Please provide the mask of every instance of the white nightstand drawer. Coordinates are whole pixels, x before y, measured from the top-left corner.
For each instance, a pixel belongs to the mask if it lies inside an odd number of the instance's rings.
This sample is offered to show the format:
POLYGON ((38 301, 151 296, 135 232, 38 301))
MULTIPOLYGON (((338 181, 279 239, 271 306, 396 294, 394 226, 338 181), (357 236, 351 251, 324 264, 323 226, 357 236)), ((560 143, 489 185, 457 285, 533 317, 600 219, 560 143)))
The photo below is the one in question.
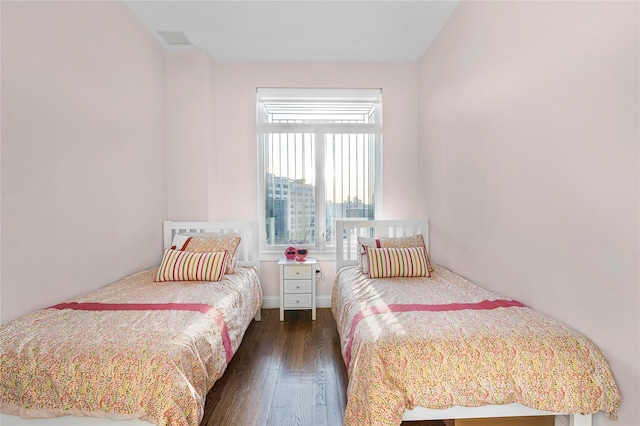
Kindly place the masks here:
POLYGON ((286 265, 284 268, 284 279, 308 279, 312 277, 312 268, 308 265, 286 265))
POLYGON ((285 294, 284 299, 284 308, 312 308, 312 294, 285 294))
POLYGON ((311 284, 312 284, 310 280, 285 280, 284 285, 284 293, 311 293, 312 288, 311 284))

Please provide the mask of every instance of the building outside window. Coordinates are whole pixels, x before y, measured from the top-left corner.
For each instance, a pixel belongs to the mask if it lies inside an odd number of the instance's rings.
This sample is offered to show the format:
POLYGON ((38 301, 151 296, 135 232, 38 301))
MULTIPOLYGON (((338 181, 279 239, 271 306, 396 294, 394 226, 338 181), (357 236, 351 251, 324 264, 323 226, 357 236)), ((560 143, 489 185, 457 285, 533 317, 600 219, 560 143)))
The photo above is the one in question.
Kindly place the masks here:
POLYGON ((278 251, 287 246, 306 247, 316 250, 330 250, 335 248, 335 220, 345 218, 373 219, 379 216, 382 196, 381 155, 382 115, 381 89, 263 89, 257 90, 257 101, 259 164, 259 203, 261 210, 261 249, 278 251))

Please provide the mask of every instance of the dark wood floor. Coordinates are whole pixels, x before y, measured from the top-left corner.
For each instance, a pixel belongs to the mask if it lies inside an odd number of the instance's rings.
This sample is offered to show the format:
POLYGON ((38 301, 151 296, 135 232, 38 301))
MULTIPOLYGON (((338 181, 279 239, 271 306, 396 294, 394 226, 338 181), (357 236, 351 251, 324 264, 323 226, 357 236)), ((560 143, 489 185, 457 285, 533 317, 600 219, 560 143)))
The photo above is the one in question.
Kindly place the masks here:
MULTIPOLYGON (((240 426, 263 425, 296 425, 337 426, 342 425, 346 400, 347 378, 345 366, 341 356, 336 324, 329 309, 317 309, 317 321, 311 321, 311 311, 285 311, 285 321, 279 322, 279 309, 264 309, 261 322, 253 321, 246 331, 243 341, 223 376, 214 386, 207 396, 204 416, 201 426, 235 425, 240 426)), ((440 422, 406 422, 411 425, 434 426, 444 424, 440 422)))

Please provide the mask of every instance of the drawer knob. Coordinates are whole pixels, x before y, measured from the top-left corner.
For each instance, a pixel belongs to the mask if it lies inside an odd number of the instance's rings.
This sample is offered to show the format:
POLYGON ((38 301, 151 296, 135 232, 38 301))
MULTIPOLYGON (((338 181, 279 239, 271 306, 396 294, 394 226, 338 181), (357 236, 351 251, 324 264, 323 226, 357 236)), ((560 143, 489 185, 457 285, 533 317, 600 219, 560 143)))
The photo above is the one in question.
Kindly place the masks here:
POLYGON ((297 286, 296 285, 296 289, 299 289, 301 287, 297 286))
POLYGON ((300 301, 298 300, 296 300, 296 303, 300 303, 300 301))

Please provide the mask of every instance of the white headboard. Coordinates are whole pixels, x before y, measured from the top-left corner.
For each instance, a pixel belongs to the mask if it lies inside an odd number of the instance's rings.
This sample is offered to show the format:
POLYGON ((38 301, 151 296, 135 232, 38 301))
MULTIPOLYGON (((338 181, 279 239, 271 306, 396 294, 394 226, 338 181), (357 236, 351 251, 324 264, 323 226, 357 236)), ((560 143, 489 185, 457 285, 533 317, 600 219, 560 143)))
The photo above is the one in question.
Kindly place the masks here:
POLYGON ((422 233, 424 237, 427 250, 429 250, 429 243, 428 228, 423 226, 419 220, 336 220, 336 271, 339 271, 342 267, 357 265, 359 253, 358 241, 358 237, 397 237, 410 236, 422 233))
POLYGON ((239 233, 241 237, 241 241, 238 250, 238 264, 244 266, 253 266, 259 269, 260 265, 259 258, 258 221, 244 222, 235 222, 231 221, 217 222, 187 222, 165 221, 163 223, 164 230, 163 234, 164 240, 164 248, 170 248, 173 238, 176 233, 200 233, 204 232, 222 234, 233 232, 239 233))

